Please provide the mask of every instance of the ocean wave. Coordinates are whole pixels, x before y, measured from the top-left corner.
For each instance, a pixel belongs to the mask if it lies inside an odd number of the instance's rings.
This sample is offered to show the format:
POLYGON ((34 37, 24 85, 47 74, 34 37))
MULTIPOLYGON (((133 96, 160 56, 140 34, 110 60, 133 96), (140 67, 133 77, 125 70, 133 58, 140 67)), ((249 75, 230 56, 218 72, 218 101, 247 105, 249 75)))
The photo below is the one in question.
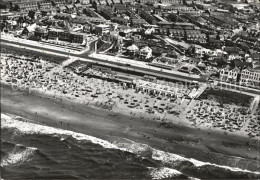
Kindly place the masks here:
POLYGON ((143 157, 150 157, 155 160, 162 162, 162 164, 171 166, 174 165, 178 165, 181 163, 186 163, 194 167, 204 167, 208 166, 221 168, 222 169, 229 170, 235 172, 248 173, 252 173, 258 175, 260 174, 260 172, 253 172, 248 170, 244 170, 239 168, 233 167, 214 164, 212 163, 199 161, 192 158, 186 158, 176 154, 170 153, 155 149, 145 144, 136 143, 132 141, 125 143, 111 143, 107 141, 91 136, 67 130, 60 129, 38 124, 34 124, 29 122, 20 121, 5 114, 2 114, 2 128, 15 128, 23 133, 30 134, 39 134, 56 135, 61 136, 61 140, 65 140, 63 136, 70 136, 78 140, 86 140, 91 142, 95 144, 98 144, 105 148, 109 148, 118 149, 124 151, 130 152, 143 157))
POLYGON ((2 159, 1 164, 2 167, 12 165, 14 165, 30 161, 31 158, 37 150, 37 148, 31 147, 24 147, 23 145, 17 144, 16 144, 13 150, 9 153, 2 159))
POLYGON ((113 148, 117 149, 117 147, 107 141, 91 136, 80 133, 77 133, 72 131, 60 129, 38 124, 36 124, 29 122, 20 121, 13 118, 12 117, 5 114, 1 114, 2 121, 1 119, 2 124, 2 128, 15 128, 19 130, 20 132, 28 134, 46 134, 50 135, 52 134, 63 135, 67 135, 72 137, 78 140, 86 140, 91 142, 95 144, 98 144, 105 148, 113 148))
POLYGON ((145 144, 143 144, 131 142, 132 143, 116 143, 117 146, 121 149, 125 151, 127 151, 140 155, 146 154, 144 155, 151 154, 151 159, 157 160, 161 162, 165 165, 173 165, 177 166, 181 164, 187 162, 186 167, 189 163, 190 166, 199 167, 211 166, 221 168, 227 170, 234 171, 232 172, 252 173, 260 176, 260 172, 255 172, 234 167, 227 166, 214 164, 215 163, 204 162, 191 158, 186 158, 176 154, 163 151, 151 148, 151 147, 145 144))
POLYGON ((150 167, 148 168, 150 171, 150 175, 152 178, 153 179, 160 179, 171 178, 182 175, 182 173, 174 169, 168 168, 167 167, 155 168, 150 167))

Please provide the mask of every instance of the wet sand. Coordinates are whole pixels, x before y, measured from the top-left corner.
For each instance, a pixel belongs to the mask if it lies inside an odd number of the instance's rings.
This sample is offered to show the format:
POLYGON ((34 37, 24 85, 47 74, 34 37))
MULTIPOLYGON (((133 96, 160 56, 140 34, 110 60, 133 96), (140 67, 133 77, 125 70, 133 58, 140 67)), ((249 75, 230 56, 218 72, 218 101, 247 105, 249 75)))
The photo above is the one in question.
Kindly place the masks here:
POLYGON ((259 156, 259 141, 249 139, 244 137, 232 135, 226 135, 210 131, 207 131, 194 128, 186 127, 176 124, 168 124, 161 121, 157 121, 146 118, 140 118, 128 116, 111 111, 76 103, 65 99, 61 100, 34 92, 30 95, 26 92, 12 90, 9 86, 1 84, 1 106, 2 113, 9 113, 29 119, 39 123, 60 128, 67 129, 104 139, 113 142, 121 142, 127 139, 140 143, 148 144, 154 148, 174 153, 206 162, 209 162, 221 165, 226 165, 256 171, 260 171, 259 156))

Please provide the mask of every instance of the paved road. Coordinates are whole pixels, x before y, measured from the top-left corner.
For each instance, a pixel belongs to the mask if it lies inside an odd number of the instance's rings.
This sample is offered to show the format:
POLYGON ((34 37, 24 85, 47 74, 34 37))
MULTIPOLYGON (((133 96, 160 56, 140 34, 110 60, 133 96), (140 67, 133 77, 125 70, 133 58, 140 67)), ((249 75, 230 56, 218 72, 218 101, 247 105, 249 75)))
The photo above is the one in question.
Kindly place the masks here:
MULTIPOLYGON (((195 78, 188 76, 184 76, 180 74, 173 74, 168 72, 152 69, 152 67, 149 69, 139 66, 134 65, 128 66, 124 63, 117 62, 113 62, 105 60, 95 58, 91 57, 86 53, 82 54, 72 54, 68 52, 61 51, 53 49, 49 49, 42 47, 38 47, 36 48, 46 52, 50 52, 55 53, 58 55, 67 55, 71 57, 72 58, 77 58, 83 61, 94 62, 108 66, 120 68, 126 70, 138 72, 145 74, 163 78, 167 79, 180 81, 189 83, 195 81, 197 81, 203 83, 207 82, 205 79, 201 78, 195 78)), ((220 88, 228 90, 236 90, 241 93, 245 92, 258 95, 260 94, 259 90, 235 85, 220 83, 218 85, 219 89, 220 88)), ((7 44, 11 45, 14 44, 20 46, 24 48, 27 47, 35 50, 35 46, 27 44, 25 44, 17 42, 11 42, 7 40, 0 39, 1 44, 7 44)))
MULTIPOLYGON (((128 66, 124 63, 107 61, 107 60, 100 59, 89 57, 89 55, 85 54, 73 54, 66 52, 53 49, 49 49, 42 47, 37 47, 38 51, 39 49, 46 52, 50 51, 64 56, 65 55, 67 55, 71 57, 72 58, 80 58, 80 60, 93 61, 99 63, 97 64, 102 64, 109 65, 113 67, 116 67, 127 70, 130 70, 146 74, 163 78, 165 78, 173 80, 188 82, 196 81, 201 82, 205 82, 205 80, 191 77, 177 74, 173 74, 171 73, 158 70, 152 69, 152 67, 149 69, 143 67, 132 65, 128 66)), ((6 40, 0 39, 1 43, 4 44, 10 45, 14 44, 23 47, 35 48, 35 46, 29 44, 25 44, 17 42, 10 42, 6 40)))

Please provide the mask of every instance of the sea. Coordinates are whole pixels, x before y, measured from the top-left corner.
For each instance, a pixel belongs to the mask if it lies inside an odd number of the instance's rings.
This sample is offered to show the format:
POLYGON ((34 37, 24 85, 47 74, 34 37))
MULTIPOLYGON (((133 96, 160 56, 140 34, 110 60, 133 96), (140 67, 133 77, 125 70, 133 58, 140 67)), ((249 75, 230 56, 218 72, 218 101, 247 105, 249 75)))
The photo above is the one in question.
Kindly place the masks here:
POLYGON ((46 126, 42 124, 36 124, 29 120, 16 116, 8 114, 1 114, 1 179, 215 179, 219 178, 226 179, 260 179, 260 172, 255 172, 227 166, 223 166, 206 162, 199 161, 195 159, 186 158, 179 155, 162 151, 149 146, 145 144, 136 143, 132 141, 122 143, 113 143, 91 136, 67 130, 46 126))

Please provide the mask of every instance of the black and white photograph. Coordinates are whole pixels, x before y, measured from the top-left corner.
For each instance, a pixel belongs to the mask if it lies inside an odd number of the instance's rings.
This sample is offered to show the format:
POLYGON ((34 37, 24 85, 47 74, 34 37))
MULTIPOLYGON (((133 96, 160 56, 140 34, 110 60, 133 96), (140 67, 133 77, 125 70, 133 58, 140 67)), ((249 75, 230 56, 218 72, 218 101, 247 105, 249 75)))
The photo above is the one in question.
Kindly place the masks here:
POLYGON ((84 179, 111 180, 131 179, 135 180, 146 179, 175 179, 179 180, 216 179, 260 179, 260 0, 0 0, 0 22, 1 34, 0 38, 1 134, 1 143, 0 180, 63 180, 84 179))

